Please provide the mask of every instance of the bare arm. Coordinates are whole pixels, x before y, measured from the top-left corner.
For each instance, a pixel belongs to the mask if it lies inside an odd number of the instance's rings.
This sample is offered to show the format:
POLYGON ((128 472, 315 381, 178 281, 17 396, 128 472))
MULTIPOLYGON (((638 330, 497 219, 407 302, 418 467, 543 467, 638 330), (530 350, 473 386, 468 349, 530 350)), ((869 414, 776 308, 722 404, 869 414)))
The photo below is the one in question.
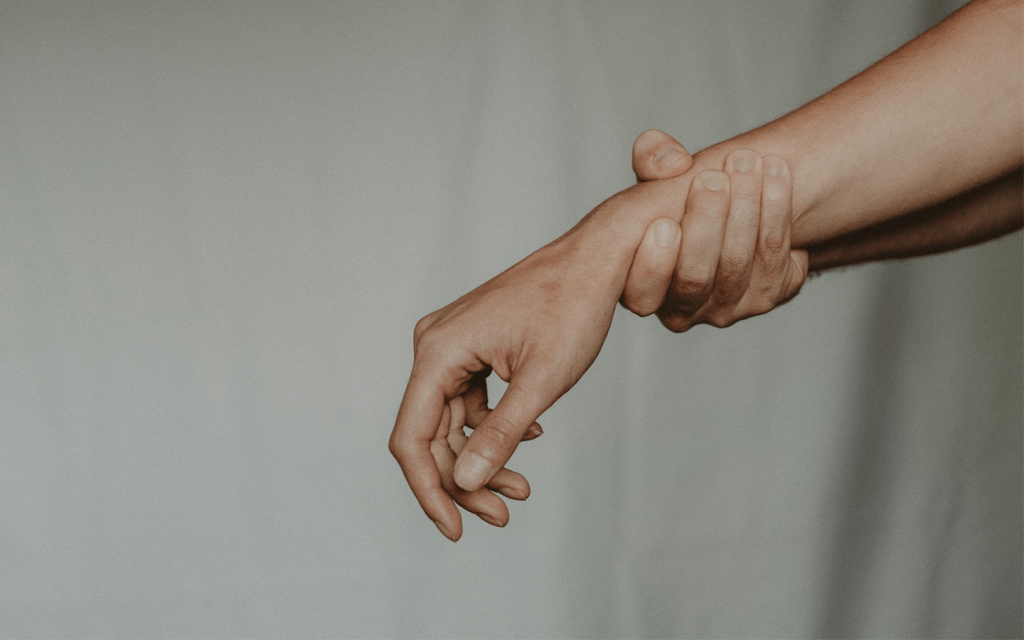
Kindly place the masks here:
MULTIPOLYGON (((677 178, 641 184, 621 192, 597 207, 569 232, 469 294, 420 321, 416 332, 415 361, 389 444, 424 511, 453 540, 461 535, 461 521, 452 493, 485 490, 538 416, 577 382, 596 357, 607 334, 616 303, 625 289, 630 266, 649 224, 662 217, 681 221, 684 207, 703 206, 726 193, 713 185, 731 151, 751 149, 761 156, 780 156, 789 161, 794 213, 793 246, 813 245, 953 198, 1020 169, 1022 162, 1022 0, 978 0, 865 72, 821 98, 772 123, 696 154, 693 169, 677 178), (451 424, 451 403, 472 392, 473 381, 491 370, 509 383, 508 391, 464 444, 454 464, 446 453, 444 470, 431 453, 432 442, 442 448, 451 424)), ((789 244, 789 226, 770 244, 789 244)), ((1012 224, 1021 226, 1019 212, 1012 224)))
MULTIPOLYGON (((692 177, 704 169, 720 169, 730 151, 748 148, 764 156, 773 154, 786 158, 792 171, 794 198, 793 246, 800 247, 817 244, 838 236, 944 202, 1019 169, 1024 163, 1024 0, 975 0, 924 34, 825 95, 768 124, 696 153, 691 170, 672 180, 684 194, 692 177)), ((645 226, 658 217, 654 212, 633 222, 645 226)))
POLYGON ((695 156, 695 168, 709 161, 713 165, 734 148, 749 148, 763 154, 774 153, 788 159, 793 175, 794 193, 793 246, 811 245, 937 204, 991 182, 1021 167, 1024 155, 1024 4, 1020 0, 976 0, 867 70, 827 94, 765 126, 709 148, 695 156))
MULTIPOLYGON (((689 158, 682 146, 661 132, 644 132, 634 145, 633 168, 640 180, 678 181, 681 191, 699 170, 719 167, 728 153, 745 148, 786 157, 792 170, 794 212, 790 239, 792 247, 809 249, 813 271, 870 260, 910 257, 975 244, 1021 228, 1024 223, 1021 204, 1021 166, 1024 159, 1024 61, 1024 4, 1019 0, 978 0, 836 89, 769 124, 713 146, 689 158), (675 161, 657 162, 671 157, 666 151, 676 149, 675 161)), ((712 299, 723 283, 710 281, 699 295, 683 270, 682 254, 667 295, 649 280, 645 286, 631 276, 623 299, 627 307, 643 315, 651 304, 631 304, 632 300, 664 299, 659 316, 669 329, 684 330, 701 318, 677 310, 712 299)), ((645 243, 638 250, 632 268, 642 273, 666 261, 645 243)), ((654 219, 649 215, 636 222, 647 224, 654 219)))
POLYGON ((811 271, 819 271, 871 261, 908 258, 943 252, 984 242, 1019 229, 1024 211, 1024 175, 1019 169, 995 181, 936 205, 808 247, 811 271))

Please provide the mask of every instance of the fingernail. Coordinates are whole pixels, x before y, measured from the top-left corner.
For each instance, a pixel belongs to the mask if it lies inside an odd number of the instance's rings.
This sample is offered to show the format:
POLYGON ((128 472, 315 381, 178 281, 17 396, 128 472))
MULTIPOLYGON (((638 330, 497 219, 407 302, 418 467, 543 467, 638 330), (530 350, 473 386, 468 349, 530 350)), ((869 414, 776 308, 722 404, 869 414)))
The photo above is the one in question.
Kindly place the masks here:
POLYGON ((755 155, 753 152, 745 150, 741 150, 732 153, 730 157, 730 163, 733 169, 742 172, 749 171, 753 169, 755 162, 755 155))
POLYGON ((776 176, 782 175, 784 168, 784 164, 781 158, 777 156, 769 156, 764 158, 763 163, 764 170, 767 175, 776 176))
POLYGON ((684 157, 683 153, 677 149, 672 147, 668 147, 658 152, 654 157, 653 162, 656 167, 663 170, 672 167, 684 157))
POLYGON ((456 538, 443 524, 438 521, 434 521, 435 525, 442 534, 447 538, 453 542, 457 542, 456 538))
POLYGON ((699 178, 704 187, 711 191, 718 191, 724 189, 728 182, 727 176, 723 173, 718 171, 706 171, 699 176, 699 178))
POLYGON ((670 247, 675 243, 680 231, 679 225, 670 220, 657 221, 657 226, 655 229, 655 241, 658 246, 663 247, 670 247))
POLYGON ((477 515, 486 522, 494 526, 499 527, 504 527, 505 523, 502 522, 493 517, 482 513, 477 515))
POLYGON ((501 494, 511 499, 523 501, 527 499, 526 495, 521 491, 517 489, 506 487, 498 489, 501 494))
POLYGON ((530 426, 527 431, 527 436, 531 439, 538 437, 543 434, 543 430, 538 423, 530 426))
POLYGON ((493 474, 490 463, 479 455, 469 452, 463 452, 457 460, 454 471, 454 476, 457 484, 462 488, 468 490, 473 490, 483 485, 493 474))

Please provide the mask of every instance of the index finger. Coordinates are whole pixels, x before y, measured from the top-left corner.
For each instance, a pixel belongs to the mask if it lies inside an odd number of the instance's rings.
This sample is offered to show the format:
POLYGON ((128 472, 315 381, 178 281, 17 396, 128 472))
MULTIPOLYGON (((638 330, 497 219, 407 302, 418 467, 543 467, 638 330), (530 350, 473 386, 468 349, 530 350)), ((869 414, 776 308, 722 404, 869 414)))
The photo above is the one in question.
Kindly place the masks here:
POLYGON ((396 423, 389 441, 389 449, 398 462, 413 493, 426 514, 446 537, 454 541, 458 540, 462 532, 461 517, 453 500, 443 488, 441 478, 430 450, 430 444, 442 419, 446 400, 443 388, 436 380, 414 367, 397 416, 396 423))
POLYGON ((626 282, 620 302, 623 306, 639 316, 647 316, 658 310, 664 302, 678 259, 681 234, 680 226, 674 219, 660 218, 650 223, 638 248, 628 272, 626 282))

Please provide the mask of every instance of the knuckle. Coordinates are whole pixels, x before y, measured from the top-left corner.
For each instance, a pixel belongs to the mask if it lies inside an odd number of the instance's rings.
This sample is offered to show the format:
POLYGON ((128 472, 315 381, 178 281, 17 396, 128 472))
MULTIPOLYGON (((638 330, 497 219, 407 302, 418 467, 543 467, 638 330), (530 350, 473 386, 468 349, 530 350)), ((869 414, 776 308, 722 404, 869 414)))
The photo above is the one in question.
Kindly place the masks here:
POLYGON ((749 270, 750 262, 747 256, 742 254, 729 252, 731 253, 723 253, 720 258, 716 278, 718 283, 723 283, 727 285, 732 285, 742 281, 749 270))
POLYGON ((447 439, 438 440, 436 438, 430 442, 429 449, 435 460, 444 455, 446 451, 451 450, 447 439))
POLYGON ((634 301, 625 293, 623 293, 618 302, 620 306, 629 311, 636 313, 634 309, 634 301))
POLYGON ((626 309, 634 313, 639 315, 642 307, 643 300, 643 296, 629 285, 632 283, 627 282, 627 285, 620 298, 619 303, 626 309))
POLYGON ((653 304, 647 304, 632 310, 634 314, 640 317, 647 317, 653 314, 658 308, 653 304))
POLYGON ((750 311, 749 315, 752 316, 762 315, 771 311, 776 307, 770 299, 762 298, 752 302, 749 311, 750 311))
POLYGON ((413 348, 414 352, 414 356, 421 356, 432 351, 441 339, 438 328, 435 321, 431 316, 428 316, 418 322, 414 334, 413 348))
MULTIPOLYGON (((627 287, 620 301, 621 305, 638 316, 646 317, 658 309, 666 293, 663 288, 659 290, 646 287, 631 285, 627 282, 627 287)), ((660 278, 656 276, 645 276, 648 284, 660 278)))
POLYGON ((665 328, 674 333, 683 333, 693 326, 688 317, 678 314, 665 314, 663 315, 659 315, 659 320, 665 328))
POLYGON ((400 462, 406 457, 407 446, 393 434, 390 438, 388 445, 389 451, 394 458, 400 462))
POLYGON ((631 312, 641 317, 645 317, 650 315, 656 310, 656 306, 649 300, 641 298, 624 298, 622 303, 625 308, 631 312))
POLYGON ((776 299, 774 291, 766 288, 753 293, 750 297, 747 307, 750 316, 762 315, 769 312, 775 308, 776 304, 776 299))
POLYGON ((736 316, 730 313, 721 312, 709 313, 704 322, 716 328, 726 328, 734 324, 738 319, 736 316))
POLYGON ((770 230, 761 234, 759 251, 757 253, 774 264, 777 256, 784 253, 788 250, 788 244, 785 232, 770 230))
POLYGON ((755 257, 755 261, 757 269, 760 273, 767 274, 773 273, 776 267, 776 262, 770 253, 759 251, 755 257))
POLYGON ((719 309, 730 309, 736 305, 743 296, 745 292, 745 288, 741 279, 736 278, 729 280, 719 281, 712 292, 709 301, 714 308, 719 309))
POLYGON ((492 424, 492 428, 485 430, 477 429, 473 436, 479 441, 484 441, 476 449, 479 454, 497 466, 501 466, 504 460, 519 444, 521 437, 515 436, 510 432, 512 425, 506 421, 503 421, 503 426, 499 427, 492 424))
POLYGON ((414 328, 413 335, 414 348, 419 346, 424 336, 428 331, 434 322, 433 315, 425 316, 419 320, 418 320, 414 328))
POLYGON ((712 283, 712 275, 707 272, 700 273, 696 272, 688 272, 678 275, 673 281, 671 287, 671 293, 673 304, 683 308, 703 303, 708 297, 712 283))
POLYGON ((716 287, 710 299, 710 302, 714 308, 723 310, 733 308, 743 295, 743 290, 736 287, 716 287))

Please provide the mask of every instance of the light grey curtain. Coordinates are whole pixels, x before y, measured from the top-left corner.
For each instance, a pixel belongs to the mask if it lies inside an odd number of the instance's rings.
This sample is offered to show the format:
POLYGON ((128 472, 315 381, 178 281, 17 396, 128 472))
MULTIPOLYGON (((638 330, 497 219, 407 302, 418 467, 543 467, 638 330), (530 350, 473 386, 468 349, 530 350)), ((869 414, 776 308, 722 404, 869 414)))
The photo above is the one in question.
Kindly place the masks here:
POLYGON ((977 248, 907 263, 866 266, 813 279, 792 304, 724 331, 701 327, 679 336, 622 311, 598 361, 578 386, 543 417, 545 436, 520 448, 511 466, 527 474, 535 492, 502 531, 468 518, 464 540, 453 546, 423 516, 385 446, 411 364, 412 324, 556 237, 605 197, 630 184, 629 144, 644 128, 664 128, 695 150, 772 119, 841 82, 951 12, 949 2, 799 2, 523 3, 359 2, 1 2, 0 7, 0 635, 7 637, 1019 637, 1022 633, 1022 244, 1020 234, 977 248))

